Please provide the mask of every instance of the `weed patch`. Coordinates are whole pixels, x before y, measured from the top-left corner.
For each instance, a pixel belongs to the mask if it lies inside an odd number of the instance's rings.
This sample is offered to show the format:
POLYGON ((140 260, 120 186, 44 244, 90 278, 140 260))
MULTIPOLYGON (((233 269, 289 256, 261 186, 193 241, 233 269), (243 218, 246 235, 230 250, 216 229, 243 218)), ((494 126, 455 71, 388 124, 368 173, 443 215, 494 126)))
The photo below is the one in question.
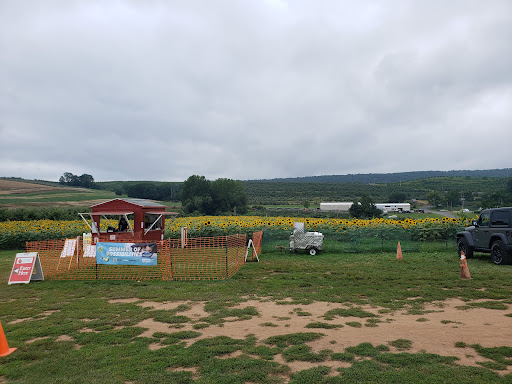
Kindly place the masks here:
POLYGON ((297 345, 316 340, 324 336, 324 334, 320 333, 314 333, 308 332, 310 333, 297 333, 282 335, 274 336, 267 338, 264 342, 270 345, 275 345, 281 348, 285 348, 291 345, 297 345))
POLYGON ((332 324, 321 322, 311 322, 313 323, 309 323, 304 327, 307 328, 317 328, 330 329, 334 329, 343 327, 343 325, 339 324, 332 324))
POLYGON ((483 302, 479 302, 467 303, 466 305, 457 307, 457 309, 464 310, 475 308, 495 309, 496 310, 507 310, 508 306, 503 302, 499 301, 481 301, 483 302))
POLYGON ((411 348, 412 346, 412 342, 411 340, 403 339, 399 339, 389 342, 389 345, 398 349, 399 350, 406 350, 411 348))
POLYGON ((304 343, 299 345, 294 345, 285 350, 282 354, 283 358, 288 362, 295 361, 320 362, 324 362, 328 357, 331 352, 327 350, 323 350, 318 353, 312 352, 312 348, 304 343))
POLYGON ((352 317, 363 318, 378 317, 378 315, 365 311, 360 308, 352 308, 346 309, 340 308, 336 308, 328 311, 322 316, 327 320, 332 320, 337 317, 352 317))
POLYGON ((358 356, 369 357, 374 357, 378 355, 384 351, 389 351, 389 347, 382 345, 375 347, 370 343, 362 343, 357 346, 351 347, 346 348, 346 352, 351 353, 358 356))
POLYGON ((357 328, 361 328, 363 326, 362 323, 353 321, 351 322, 346 322, 345 324, 351 327, 357 328))

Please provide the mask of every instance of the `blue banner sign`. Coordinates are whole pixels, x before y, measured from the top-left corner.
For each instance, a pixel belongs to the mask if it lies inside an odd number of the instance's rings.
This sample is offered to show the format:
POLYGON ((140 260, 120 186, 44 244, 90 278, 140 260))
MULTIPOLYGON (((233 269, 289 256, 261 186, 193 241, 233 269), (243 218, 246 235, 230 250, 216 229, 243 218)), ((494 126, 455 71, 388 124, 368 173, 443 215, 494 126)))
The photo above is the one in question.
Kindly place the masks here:
POLYGON ((149 266, 153 266, 157 265, 157 243, 114 243, 98 242, 96 245, 96 264, 117 265, 126 265, 149 266))

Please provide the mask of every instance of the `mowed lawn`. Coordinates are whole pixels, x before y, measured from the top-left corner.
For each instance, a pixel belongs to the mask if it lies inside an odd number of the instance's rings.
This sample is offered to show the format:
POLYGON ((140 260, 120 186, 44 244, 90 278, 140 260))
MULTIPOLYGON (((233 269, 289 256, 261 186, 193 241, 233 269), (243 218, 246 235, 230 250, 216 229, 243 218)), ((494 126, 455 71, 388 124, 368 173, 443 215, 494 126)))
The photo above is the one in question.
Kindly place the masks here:
MULTIPOLYGON (((459 364, 458 358, 424 351, 412 351, 405 335, 385 344, 375 344, 363 338, 357 346, 340 347, 344 331, 356 327, 379 330, 390 313, 406 310, 411 316, 426 313, 426 304, 457 298, 469 303, 459 311, 467 311, 474 307, 489 309, 512 321, 512 266, 494 266, 487 255, 478 255, 467 262, 473 279, 461 281, 459 262, 455 248, 440 251, 405 253, 403 260, 396 260, 396 252, 346 253, 324 252, 314 257, 302 253, 292 254, 266 249, 258 262, 247 263, 232 279, 219 281, 45 281, 26 284, 6 285, 17 251, 0 251, 0 317, 9 346, 19 348, 8 357, 0 357, 0 383, 310 383, 512 383, 512 364, 511 329, 494 329, 503 339, 503 344, 493 346, 457 344, 468 355, 481 356, 484 363, 474 366, 459 364), (290 314, 260 324, 261 331, 241 337, 233 330, 245 321, 262 319, 263 311, 256 306, 239 307, 241 303, 257 300, 291 306, 290 314), (277 325, 292 321, 294 316, 308 316, 299 309, 315 302, 343 304, 347 310, 329 311, 299 333, 277 325), (333 340, 328 348, 316 350, 311 346, 328 332, 337 332, 338 343, 333 340), (195 317, 189 313, 195 303, 201 303, 204 312, 195 317), (166 324, 166 329, 148 333, 147 324, 166 324), (146 303, 177 303, 169 308, 140 305, 146 303), (332 322, 333 317, 350 319, 341 324, 332 322), (215 336, 205 337, 214 328, 215 336), (379 311, 369 311, 372 306, 379 311)), ((459 323, 447 331, 456 333, 459 323)))

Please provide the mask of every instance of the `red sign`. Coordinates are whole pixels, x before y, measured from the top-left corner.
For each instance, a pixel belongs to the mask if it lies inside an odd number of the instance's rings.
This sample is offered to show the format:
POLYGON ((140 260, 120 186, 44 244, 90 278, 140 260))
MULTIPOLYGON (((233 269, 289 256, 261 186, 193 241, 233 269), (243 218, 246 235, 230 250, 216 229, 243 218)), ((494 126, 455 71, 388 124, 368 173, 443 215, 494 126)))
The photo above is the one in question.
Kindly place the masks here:
POLYGON ((14 263, 9 280, 8 285, 18 283, 28 283, 32 280, 42 280, 44 279, 39 257, 38 252, 32 252, 30 253, 18 253, 15 258, 14 263))

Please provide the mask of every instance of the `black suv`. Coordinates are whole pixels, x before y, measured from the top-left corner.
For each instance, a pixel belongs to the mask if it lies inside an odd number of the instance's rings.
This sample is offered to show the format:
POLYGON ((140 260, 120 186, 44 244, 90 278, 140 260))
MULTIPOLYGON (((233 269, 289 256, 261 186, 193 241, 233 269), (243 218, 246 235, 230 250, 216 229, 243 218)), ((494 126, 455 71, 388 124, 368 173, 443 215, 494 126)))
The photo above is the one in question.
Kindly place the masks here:
POLYGON ((459 256, 463 250, 467 258, 471 258, 474 252, 481 252, 490 253, 493 261, 497 265, 512 264, 512 207, 505 207, 503 208, 487 209, 482 211, 478 219, 472 222, 472 226, 465 229, 464 231, 457 233, 457 244, 459 256))

